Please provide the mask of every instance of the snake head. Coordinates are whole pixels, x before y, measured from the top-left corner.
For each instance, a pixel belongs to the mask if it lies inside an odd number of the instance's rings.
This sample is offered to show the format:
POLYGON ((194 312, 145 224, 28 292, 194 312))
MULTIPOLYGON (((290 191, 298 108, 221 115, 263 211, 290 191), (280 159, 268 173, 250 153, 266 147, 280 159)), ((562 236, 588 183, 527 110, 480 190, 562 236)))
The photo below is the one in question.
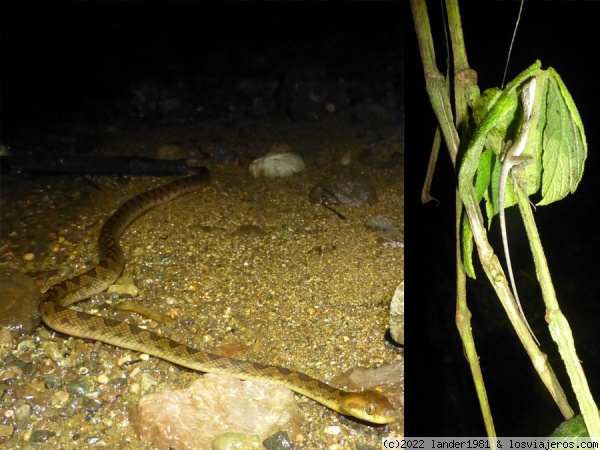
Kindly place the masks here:
POLYGON ((340 411, 344 414, 349 415, 368 422, 378 424, 386 424, 391 422, 397 417, 398 413, 387 398, 379 392, 374 390, 366 390, 361 392, 345 392, 340 404, 340 411))

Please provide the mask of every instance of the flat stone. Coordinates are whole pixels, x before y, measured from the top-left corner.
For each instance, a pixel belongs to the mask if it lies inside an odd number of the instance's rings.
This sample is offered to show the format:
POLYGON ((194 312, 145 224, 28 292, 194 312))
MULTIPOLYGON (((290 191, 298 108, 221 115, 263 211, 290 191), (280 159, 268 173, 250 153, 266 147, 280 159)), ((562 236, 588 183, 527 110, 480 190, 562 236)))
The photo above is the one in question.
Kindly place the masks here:
POLYGON ((326 178, 313 187, 309 194, 309 201, 314 204, 354 206, 371 205, 375 204, 378 200, 375 188, 369 180, 363 175, 345 173, 326 178))
POLYGON ((0 328, 5 328, 23 334, 29 334, 34 328, 38 326, 41 320, 39 312, 39 305, 41 297, 41 293, 34 281, 26 275, 14 269, 4 267, 0 269, 0 300, 0 328))

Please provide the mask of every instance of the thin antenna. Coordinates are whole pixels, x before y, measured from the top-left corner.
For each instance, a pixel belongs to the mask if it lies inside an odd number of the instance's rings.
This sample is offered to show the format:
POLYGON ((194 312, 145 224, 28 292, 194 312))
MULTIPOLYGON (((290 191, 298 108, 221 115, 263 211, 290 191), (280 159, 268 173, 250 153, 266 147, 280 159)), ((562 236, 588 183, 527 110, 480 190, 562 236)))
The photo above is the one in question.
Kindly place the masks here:
POLYGON ((516 36, 516 34, 520 21, 522 11, 524 2, 524 0, 521 0, 520 7, 517 20, 515 26, 508 53, 505 69, 501 85, 501 88, 504 89, 504 85, 508 68, 509 63, 512 50, 514 41, 516 36))

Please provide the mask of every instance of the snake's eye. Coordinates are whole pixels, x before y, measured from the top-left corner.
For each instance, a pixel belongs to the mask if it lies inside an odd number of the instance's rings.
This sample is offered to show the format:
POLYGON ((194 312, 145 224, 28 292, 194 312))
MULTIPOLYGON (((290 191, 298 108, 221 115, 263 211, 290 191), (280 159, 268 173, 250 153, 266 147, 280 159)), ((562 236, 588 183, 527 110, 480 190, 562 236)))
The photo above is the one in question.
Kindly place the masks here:
POLYGON ((376 406, 374 403, 370 402, 365 405, 365 412, 369 415, 373 415, 376 411, 376 406))

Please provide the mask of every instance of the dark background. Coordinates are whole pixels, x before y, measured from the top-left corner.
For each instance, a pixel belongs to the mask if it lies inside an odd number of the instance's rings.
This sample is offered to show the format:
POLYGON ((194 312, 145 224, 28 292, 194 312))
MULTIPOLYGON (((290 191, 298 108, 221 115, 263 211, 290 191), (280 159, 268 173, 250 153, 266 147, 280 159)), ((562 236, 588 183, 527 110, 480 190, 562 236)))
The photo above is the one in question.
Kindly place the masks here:
MULTIPOLYGON (((406 227, 406 305, 408 354, 406 368, 406 428, 408 436, 484 436, 485 432, 471 376, 454 321, 455 307, 454 207, 456 177, 445 148, 441 150, 431 194, 441 202, 420 205, 420 196, 435 127, 435 119, 425 92, 423 73, 413 29, 406 28, 406 159, 405 189, 406 227)), ((576 192, 557 203, 536 209, 535 215, 560 305, 572 328, 578 353, 595 399, 600 398, 600 362, 598 350, 600 307, 597 290, 600 242, 596 230, 598 206, 598 127, 597 123, 598 75, 594 68, 600 41, 598 22, 600 4, 593 2, 526 2, 509 67, 508 81, 538 59, 557 70, 570 92, 580 112, 588 140, 588 155, 584 177, 576 192)), ((472 325, 498 436, 547 436, 563 419, 531 365, 477 260, 477 279, 468 281, 468 304, 473 314, 472 325)), ((469 65, 477 71, 481 89, 500 85, 508 49, 520 2, 462 2, 461 9, 469 65)), ((516 207, 507 211, 508 233, 517 285, 524 310, 574 409, 578 409, 561 361, 544 321, 545 310, 524 231, 516 207)), ((438 2, 428 2, 436 44, 438 67, 445 73, 445 49, 438 2)), ((495 217, 490 232, 491 242, 503 263, 499 226, 495 217)))
MULTIPOLYGON (((292 69, 318 68, 327 70, 327 79, 337 83, 344 81, 351 104, 370 96, 378 100, 386 83, 393 83, 397 93, 403 84, 401 69, 403 42, 403 6, 398 3, 376 3, 368 6, 354 3, 247 2, 36 2, 4 1, 0 4, 0 38, 2 71, 0 79, 0 135, 4 144, 23 128, 52 133, 69 120, 114 122, 127 115, 134 84, 151 80, 170 88, 186 85, 188 98, 193 98, 206 109, 202 116, 196 115, 192 120, 224 119, 231 105, 239 108, 246 99, 240 97, 246 85, 245 95, 266 96, 270 82, 282 85, 292 69), (252 94, 246 92, 252 89, 259 91, 252 94)), ((289 119, 282 110, 277 118, 289 119)))

